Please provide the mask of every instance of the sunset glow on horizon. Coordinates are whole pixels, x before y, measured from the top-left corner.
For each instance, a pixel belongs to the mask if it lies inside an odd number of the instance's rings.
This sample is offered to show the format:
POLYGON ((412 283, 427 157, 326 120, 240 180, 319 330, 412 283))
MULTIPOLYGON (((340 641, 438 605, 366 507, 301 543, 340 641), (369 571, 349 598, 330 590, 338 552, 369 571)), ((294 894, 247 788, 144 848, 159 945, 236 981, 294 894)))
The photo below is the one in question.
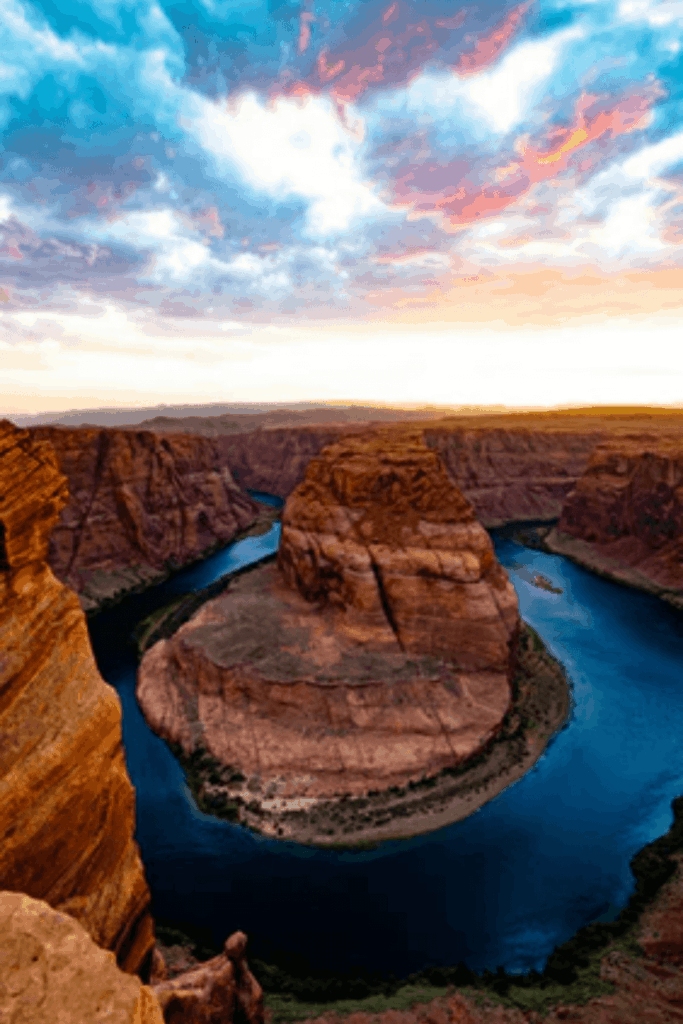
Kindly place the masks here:
POLYGON ((190 0, 182 5, 154 0, 104 0, 71 6, 6 0, 2 25, 0 219, 0 415, 111 405, 345 400, 369 403, 546 407, 575 404, 678 404, 683 402, 683 143, 681 9, 673 0, 598 0, 585 4, 548 0, 456 6, 448 0, 190 0))

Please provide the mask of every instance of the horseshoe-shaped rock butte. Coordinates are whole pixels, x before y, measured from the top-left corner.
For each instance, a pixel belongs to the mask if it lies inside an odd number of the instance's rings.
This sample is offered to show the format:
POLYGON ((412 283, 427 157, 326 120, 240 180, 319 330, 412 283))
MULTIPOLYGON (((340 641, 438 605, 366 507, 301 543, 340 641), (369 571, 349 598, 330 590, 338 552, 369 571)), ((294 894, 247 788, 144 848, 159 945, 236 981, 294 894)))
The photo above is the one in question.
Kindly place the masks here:
POLYGON ((375 819, 365 835, 407 834, 443 824, 443 817, 419 823, 418 790, 445 770, 455 770, 486 749, 509 716, 520 632, 516 594, 470 504, 447 474, 438 454, 425 446, 419 433, 389 432, 345 437, 310 460, 304 480, 286 500, 278 560, 238 575, 223 593, 204 604, 175 634, 156 643, 143 655, 136 694, 149 724, 160 735, 182 748, 181 757, 205 751, 204 765, 213 765, 214 790, 207 782, 204 796, 235 800, 236 817, 270 835, 317 841, 359 833, 362 808, 389 793, 416 799, 375 819), (337 819, 345 804, 356 812, 344 827, 337 819))

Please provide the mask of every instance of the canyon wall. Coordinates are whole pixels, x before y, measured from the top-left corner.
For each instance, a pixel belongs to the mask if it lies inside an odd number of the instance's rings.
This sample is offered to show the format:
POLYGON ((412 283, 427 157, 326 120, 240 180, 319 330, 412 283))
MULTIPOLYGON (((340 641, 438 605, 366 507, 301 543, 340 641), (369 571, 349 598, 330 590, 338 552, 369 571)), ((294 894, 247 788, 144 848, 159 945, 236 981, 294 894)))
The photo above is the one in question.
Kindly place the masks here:
POLYGON ((113 951, 124 970, 134 972, 144 966, 154 944, 153 924, 149 911, 150 896, 134 835, 134 791, 127 774, 121 737, 121 710, 117 695, 100 677, 92 654, 85 617, 75 594, 56 579, 46 562, 50 533, 68 499, 67 482, 51 445, 0 420, 0 888, 27 893, 76 918, 99 946, 113 951))
POLYGON ((214 548, 229 543, 239 531, 254 522, 259 508, 235 483, 210 438, 181 435, 162 436, 146 431, 86 428, 34 427, 28 433, 37 441, 47 441, 53 446, 62 472, 67 476, 70 496, 50 539, 49 563, 56 576, 79 594, 82 608, 89 612, 127 591, 161 580, 169 571, 203 557, 214 548))
POLYGON ((542 426, 530 427, 478 427, 456 428, 426 427, 423 432, 425 443, 439 453, 450 475, 473 505, 482 524, 489 529, 513 521, 554 519, 560 515, 565 499, 584 470, 593 449, 604 437, 604 432, 591 427, 583 429, 558 429, 551 421, 542 426))
POLYGON ((678 607, 683 607, 683 435, 631 435, 608 440, 596 448, 584 473, 568 497, 556 527, 544 541, 551 550, 565 554, 591 569, 620 581, 662 596, 678 607))
POLYGON ((241 487, 274 494, 284 498, 303 480, 308 462, 326 446, 333 443, 345 434, 367 429, 365 425, 311 425, 303 427, 289 427, 266 429, 224 437, 218 437, 215 441, 223 460, 241 487))
MULTIPOLYGON (((572 424, 561 429, 551 421, 524 426, 461 424, 451 421, 443 424, 421 426, 424 442, 439 453, 450 476, 471 502, 481 523, 488 528, 515 520, 552 519, 559 516, 565 499, 586 466, 592 449, 605 437, 605 431, 592 423, 583 429, 572 424)), ((242 486, 286 497, 304 478, 308 462, 324 448, 347 434, 368 428, 348 426, 269 429, 216 439, 223 459, 242 486)), ((415 426, 395 425, 393 432, 415 431, 415 426)))

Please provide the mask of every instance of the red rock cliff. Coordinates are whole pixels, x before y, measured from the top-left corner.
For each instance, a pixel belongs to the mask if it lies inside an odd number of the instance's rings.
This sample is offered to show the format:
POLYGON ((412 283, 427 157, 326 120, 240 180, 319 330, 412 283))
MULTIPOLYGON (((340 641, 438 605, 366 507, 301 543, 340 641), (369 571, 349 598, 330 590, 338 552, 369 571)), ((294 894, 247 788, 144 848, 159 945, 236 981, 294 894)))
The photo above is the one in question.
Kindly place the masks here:
POLYGON ((103 601, 140 585, 147 585, 163 577, 171 566, 175 568, 198 559, 218 545, 229 543, 238 531, 254 522, 258 508, 233 480, 228 469, 222 466, 214 442, 207 438, 182 435, 161 436, 147 431, 87 428, 36 427, 29 430, 32 438, 52 443, 62 471, 68 479, 70 498, 53 532, 48 560, 56 576, 78 593, 85 611, 96 609, 103 601))
POLYGON ((544 429, 517 427, 472 427, 460 429, 425 428, 424 442, 439 453, 449 474, 473 505, 479 519, 485 527, 490 528, 514 521, 558 518, 568 494, 585 468, 593 448, 604 437, 604 433, 592 428, 581 430, 555 429, 548 423, 544 429))
POLYGON ((565 554, 593 569, 640 588, 657 593, 683 608, 683 435, 663 436, 632 435, 607 441, 596 449, 584 474, 568 497, 556 528, 546 540, 552 549, 565 554))
POLYGON ((149 908, 150 897, 134 836, 134 791, 127 774, 121 738, 121 710, 117 695, 100 677, 92 654, 84 615, 75 594, 56 579, 46 562, 50 532, 68 498, 67 480, 59 471, 53 447, 0 420, 0 889, 21 891, 75 917, 99 946, 114 951, 121 966, 130 973, 140 969, 155 943, 149 908))
MULTIPOLYGON (((492 425, 478 426, 475 421, 460 425, 456 422, 435 426, 424 425, 422 432, 425 443, 439 453, 451 478, 473 504, 477 516, 486 528, 517 520, 558 518, 567 495, 585 468, 592 449, 606 434, 594 422, 587 426, 559 429, 549 422, 539 426, 492 425)), ((285 498, 304 478, 308 462, 326 446, 355 430, 367 429, 359 425, 353 429, 349 426, 269 429, 216 439, 223 457, 242 486, 277 494, 285 498)), ((416 429, 398 425, 392 429, 398 432, 416 429)))

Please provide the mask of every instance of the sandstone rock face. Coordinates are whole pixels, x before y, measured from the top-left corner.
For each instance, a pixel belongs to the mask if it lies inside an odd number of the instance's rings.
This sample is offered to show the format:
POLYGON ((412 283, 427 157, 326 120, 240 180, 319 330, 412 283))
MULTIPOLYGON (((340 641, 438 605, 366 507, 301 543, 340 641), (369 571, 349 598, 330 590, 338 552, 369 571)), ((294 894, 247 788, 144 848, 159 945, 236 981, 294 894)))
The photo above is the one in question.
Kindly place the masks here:
POLYGON ((121 740, 121 710, 117 695, 100 677, 92 654, 84 615, 75 594, 56 579, 46 562, 50 530, 68 499, 66 478, 59 472, 53 448, 0 420, 0 740, 0 888, 27 893, 78 919, 98 945, 114 951, 122 968, 134 972, 143 965, 154 943, 153 926, 148 910, 150 898, 134 836, 134 792, 127 774, 121 740))
POLYGON ((304 482, 290 495, 283 516, 278 563, 285 579, 309 601, 337 607, 345 612, 347 620, 370 641, 395 641, 403 652, 442 657, 464 671, 508 672, 511 639, 518 621, 516 595, 506 573, 496 559, 489 536, 477 520, 472 506, 451 482, 438 456, 424 445, 419 434, 378 433, 339 441, 309 463, 304 482))
POLYGON ((234 1020, 244 1024, 264 1024, 263 990, 249 969, 245 956, 247 937, 243 932, 236 932, 226 940, 223 953, 171 979, 152 980, 151 988, 162 1008, 166 1024, 231 1024, 234 1020))
MULTIPOLYGON (((320 801, 407 784, 467 760, 497 734, 509 706, 512 650, 518 627, 516 595, 469 503, 451 483, 437 456, 415 438, 398 442, 373 436, 332 446, 309 464, 306 479, 285 507, 279 565, 266 565, 239 576, 224 594, 209 602, 170 639, 155 644, 141 659, 136 695, 148 722, 157 733, 191 751, 201 744, 222 764, 237 767, 247 780, 241 799, 266 811, 311 810, 320 801)), ((288 835, 287 827, 277 823, 271 834, 288 835)))
POLYGON ((228 465, 232 474, 242 487, 273 494, 286 498, 304 478, 308 462, 326 446, 335 442, 342 436, 367 429, 365 425, 347 425, 338 425, 295 427, 265 429, 216 439, 216 444, 224 464, 228 465))
MULTIPOLYGON (((478 518, 485 527, 498 526, 511 521, 558 518, 567 495, 585 468, 592 450, 605 436, 606 430, 597 429, 594 423, 582 429, 559 428, 547 423, 544 428, 466 424, 452 422, 447 425, 424 426, 422 433, 425 444, 438 452, 451 478, 473 505, 478 518)), ((222 457, 242 486, 287 497, 304 478, 308 462, 327 446, 350 434, 365 431, 363 426, 341 425, 337 427, 318 427, 270 429, 216 439, 222 457)), ((414 432, 415 426, 404 428, 398 426, 393 429, 399 432, 403 429, 414 432)))
POLYGON ((553 519, 560 515, 565 499, 584 470, 593 449, 605 436, 605 431, 596 430, 594 424, 582 430, 558 429, 548 422, 544 427, 471 427, 456 429, 424 428, 424 442, 439 453, 449 474, 473 505, 480 521, 487 529, 515 521, 553 519))
POLYGON ((163 578, 171 567, 176 568, 200 558, 216 546, 229 543, 238 531, 254 522, 259 508, 235 483, 210 439, 183 435, 162 436, 146 431, 89 428, 33 427, 29 433, 36 441, 48 441, 55 449, 60 467, 68 481, 70 497, 52 534, 48 561, 56 576, 78 593, 84 610, 95 610, 103 601, 131 589, 163 578))
POLYGON ((13 1024, 151 1024, 164 1024, 161 1009, 152 991, 137 978, 118 970, 114 955, 99 948, 80 924, 67 914, 56 911, 46 903, 19 892, 0 892, 0 1020, 13 1024))
POLYGON ((614 578, 660 595, 683 607, 683 436, 631 436, 608 441, 596 449, 584 474, 568 497, 557 526, 546 540, 550 547, 614 578))

